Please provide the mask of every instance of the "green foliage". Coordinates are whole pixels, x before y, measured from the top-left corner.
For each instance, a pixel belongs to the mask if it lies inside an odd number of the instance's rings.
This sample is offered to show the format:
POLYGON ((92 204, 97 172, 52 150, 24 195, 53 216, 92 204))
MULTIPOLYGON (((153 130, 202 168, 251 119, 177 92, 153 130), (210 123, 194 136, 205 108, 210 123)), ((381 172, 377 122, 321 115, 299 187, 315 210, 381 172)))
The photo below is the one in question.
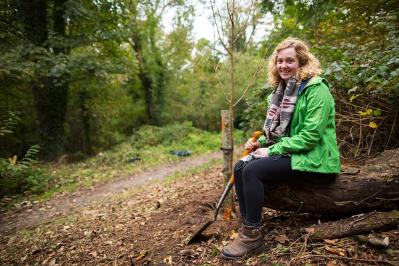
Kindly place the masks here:
MULTIPOLYGON (((123 143, 132 133, 150 132, 157 137, 147 137, 153 144, 138 143, 150 148, 154 143, 177 144, 166 129, 158 127, 139 128, 145 124, 175 126, 181 139, 192 138, 192 146, 207 138, 195 139, 192 129, 176 127, 175 122, 191 121, 194 127, 217 132, 220 127, 220 109, 227 109, 226 93, 230 79, 228 59, 209 41, 203 39, 194 44, 192 33, 195 10, 189 1, 174 1, 163 7, 161 1, 67 1, 62 10, 67 21, 65 34, 57 29, 53 17, 46 17, 48 23, 41 31, 46 38, 42 44, 24 26, 17 1, 9 0, 0 3, 0 56, 0 110, 18 112, 19 121, 13 124, 13 134, 0 133, 1 156, 8 157, 37 143, 43 144, 43 119, 49 127, 65 117, 65 124, 56 126, 58 131, 65 129, 65 134, 55 141, 66 140, 61 149, 79 159, 123 143), (175 12, 173 30, 164 33, 161 24, 164 11, 173 6, 175 12), (67 109, 49 119, 44 106, 63 104, 67 102, 67 109), (57 99, 38 102, 37 98, 57 99), (27 42, 29 35, 35 43, 27 42)), ((269 55, 278 42, 289 35, 307 40, 325 69, 324 75, 335 89, 339 122, 341 149, 348 151, 348 157, 354 155, 353 150, 370 152, 398 145, 398 127, 394 125, 399 88, 399 71, 398 13, 396 1, 315 0, 316 1, 263 1, 263 13, 270 12, 275 20, 267 38, 259 43, 251 43, 244 49, 243 44, 248 37, 243 31, 237 43, 236 79, 234 100, 240 97, 257 66, 259 59, 269 55), (361 129, 352 127, 355 120, 360 121, 361 129), (369 109, 374 112, 370 115, 364 115, 369 109)), ((251 131, 262 127, 266 109, 265 98, 271 89, 265 89, 266 72, 263 68, 243 101, 234 108, 235 127, 251 131)), ((48 13, 54 8, 54 1, 44 1, 48 13)), ((257 8, 255 20, 250 22, 254 27, 261 15, 257 8)))
MULTIPOLYGON (((230 77, 228 64, 228 60, 219 58, 214 55, 212 50, 212 46, 210 42, 202 39, 196 45, 196 52, 191 65, 182 71, 180 78, 168 95, 166 109, 164 116, 166 122, 190 120, 197 127, 208 130, 216 131, 220 129, 220 110, 228 109, 226 94, 230 77), (215 72, 215 66, 219 68, 215 72)), ((239 54, 240 60, 237 60, 236 67, 236 89, 234 93, 234 101, 238 100, 246 88, 261 59, 257 55, 258 51, 247 48, 247 53, 239 54)), ((246 105, 245 101, 241 101, 235 108, 235 119, 234 123, 235 127, 242 127, 246 125, 247 120, 247 116, 244 112, 246 105)), ((264 82, 264 68, 258 75, 249 91, 253 90, 253 88, 261 87, 264 82)))
POLYGON ((0 123, 1 121, 0 128, 0 137, 4 136, 4 135, 13 133, 13 131, 15 128, 17 124, 20 119, 18 115, 18 113, 10 111, 9 111, 7 116, 5 117, 0 117, 0 123))
MULTIPOLYGON (((52 176, 47 192, 41 197, 50 197, 54 192, 67 190, 72 191, 82 186, 91 186, 98 183, 107 182, 113 179, 118 178, 147 170, 160 165, 169 163, 180 160, 180 158, 170 153, 171 150, 188 150, 192 151, 193 155, 214 151, 218 151, 220 146, 220 135, 204 131, 194 127, 190 122, 184 122, 186 123, 169 125, 164 127, 150 126, 146 125, 141 127, 132 135, 130 140, 117 144, 110 149, 100 152, 96 155, 77 162, 65 162, 75 158, 68 157, 64 163, 52 163, 40 166, 42 170, 52 176)), ((243 142, 242 132, 238 131, 234 137, 240 142, 243 142)))
POLYGON ((90 48, 84 48, 75 50, 71 55, 72 73, 75 78, 70 83, 68 111, 66 118, 67 123, 66 132, 66 150, 71 153, 75 153, 79 151, 88 154, 92 154, 101 149, 108 148, 122 141, 125 135, 131 133, 132 128, 140 124, 140 119, 145 116, 142 105, 134 103, 129 91, 129 89, 125 83, 130 72, 125 72, 130 69, 134 69, 136 66, 133 60, 132 54, 123 49, 116 49, 113 54, 118 56, 115 58, 102 57, 102 53, 90 48))
POLYGON ((259 86, 254 88, 245 99, 246 108, 243 110, 242 121, 239 127, 245 129, 250 132, 258 130, 262 130, 261 129, 265 120, 266 115, 266 111, 268 107, 267 103, 267 99, 268 95, 272 92, 272 88, 267 85, 265 86, 259 86))
POLYGON ((338 104, 338 138, 341 144, 341 152, 345 158, 360 158, 385 149, 398 146, 399 129, 396 124, 399 89, 398 82, 399 52, 398 29, 399 13, 393 1, 364 1, 360 4, 356 4, 352 1, 339 1, 335 14, 327 17, 325 23, 321 29, 323 34, 332 35, 332 39, 319 50, 326 66, 325 76, 331 81, 336 89, 338 104), (355 127, 352 123, 357 120, 361 123, 355 127), (326 50, 335 51, 332 53, 325 53, 326 50), (347 26, 342 30, 342 22, 347 26), (352 38, 346 38, 349 34, 352 38), (336 19, 340 19, 339 24, 336 19))
POLYGON ((25 192, 38 194, 45 191, 48 182, 49 176, 37 167, 37 158, 39 151, 39 145, 32 145, 20 161, 15 154, 12 158, 0 158, 0 196, 17 194, 25 192))
MULTIPOLYGON (((23 157, 19 160, 17 155, 14 155, 9 158, 0 157, 0 197, 6 195, 24 193, 22 192, 39 193, 45 191, 48 180, 48 175, 47 175, 37 167, 37 159, 39 151, 40 150, 38 145, 33 145, 28 149, 23 157)), ((7 135, 13 134, 16 127, 20 119, 19 114, 15 112, 8 112, 8 115, 0 118, 0 137, 3 138, 7 135)))
MULTIPOLYGON (((345 35, 354 34, 350 40, 346 40, 339 42, 335 41, 325 47, 325 48, 337 51, 330 58, 323 55, 331 64, 326 69, 325 74, 335 82, 338 87, 342 87, 348 90, 351 95, 361 92, 375 93, 392 97, 395 92, 399 92, 397 83, 398 79, 397 70, 399 66, 399 42, 397 36, 399 32, 397 25, 399 18, 399 12, 389 6, 389 2, 382 4, 377 1, 367 2, 355 6, 350 2, 344 2, 337 8, 337 12, 346 22, 348 26, 345 30, 345 35), (353 16, 343 17, 344 13, 349 13, 353 16)), ((343 33, 338 33, 339 26, 334 24, 334 17, 328 17, 326 23, 331 26, 328 30, 329 33, 333 32, 337 39, 342 38, 343 33)))
POLYGON ((367 157, 371 154, 387 148, 398 146, 399 129, 397 125, 398 87, 398 73, 399 51, 398 30, 399 13, 397 7, 397 1, 372 1, 333 0, 329 1, 263 1, 264 12, 271 12, 274 16, 275 28, 265 43, 278 42, 289 36, 298 37, 309 43, 313 53, 317 56, 325 70, 324 75, 332 86, 336 102, 338 139, 342 157, 350 159, 367 157), (363 115, 371 110, 371 114, 363 115))
POLYGON ((150 125, 141 127, 132 137, 131 142, 134 147, 139 150, 147 148, 149 146, 153 146, 160 145, 169 147, 172 149, 188 149, 195 152, 207 150, 217 150, 220 145, 220 138, 217 137, 218 135, 193 127, 192 122, 187 121, 182 123, 175 123, 163 127, 151 126, 150 125))

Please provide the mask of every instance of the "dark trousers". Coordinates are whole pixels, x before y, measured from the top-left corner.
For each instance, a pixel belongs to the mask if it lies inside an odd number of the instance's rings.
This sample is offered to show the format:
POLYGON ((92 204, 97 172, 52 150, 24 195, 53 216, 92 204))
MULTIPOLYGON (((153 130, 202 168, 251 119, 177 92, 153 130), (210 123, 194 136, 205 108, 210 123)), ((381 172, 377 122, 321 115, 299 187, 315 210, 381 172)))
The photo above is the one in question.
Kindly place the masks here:
POLYGON ((256 226, 261 224, 261 214, 264 201, 265 187, 268 183, 285 182, 292 182, 300 178, 313 179, 327 178, 328 179, 333 176, 330 174, 326 174, 291 170, 291 157, 285 156, 273 156, 271 157, 256 159, 249 162, 245 162, 241 161, 237 162, 234 168, 235 182, 235 187, 239 203, 241 217, 246 224, 256 226))

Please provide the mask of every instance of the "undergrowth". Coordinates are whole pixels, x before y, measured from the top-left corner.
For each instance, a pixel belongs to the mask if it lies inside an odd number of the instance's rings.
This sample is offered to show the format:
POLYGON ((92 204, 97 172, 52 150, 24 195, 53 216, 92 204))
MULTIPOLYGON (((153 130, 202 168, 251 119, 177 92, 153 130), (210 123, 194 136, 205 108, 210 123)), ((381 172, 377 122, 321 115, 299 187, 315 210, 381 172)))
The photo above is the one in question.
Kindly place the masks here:
MULTIPOLYGON (((52 163, 42 163, 35 166, 46 179, 46 184, 41 191, 27 190, 22 197, 18 195, 6 198, 2 205, 9 205, 21 200, 29 198, 29 200, 45 200, 51 198, 56 192, 71 192, 76 190, 81 187, 90 187, 96 184, 102 183, 106 183, 119 178, 148 170, 160 165, 171 163, 181 160, 181 158, 171 153, 172 150, 177 151, 186 151, 192 156, 220 150, 221 134, 209 132, 194 127, 190 121, 178 124, 173 124, 162 127, 150 126, 143 126, 124 142, 108 150, 101 152, 94 156, 78 162, 69 163, 65 160, 52 163)), ((235 139, 236 143, 244 142, 243 132, 236 130, 235 139)))

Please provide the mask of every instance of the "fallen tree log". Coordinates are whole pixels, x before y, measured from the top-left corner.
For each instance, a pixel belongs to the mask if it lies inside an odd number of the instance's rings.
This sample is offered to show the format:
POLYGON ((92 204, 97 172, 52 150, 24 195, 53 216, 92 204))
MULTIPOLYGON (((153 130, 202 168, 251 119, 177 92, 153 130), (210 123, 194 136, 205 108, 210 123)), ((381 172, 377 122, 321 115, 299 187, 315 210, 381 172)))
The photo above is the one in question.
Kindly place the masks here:
POLYGON ((310 238, 314 240, 331 239, 338 238, 365 233, 367 233, 373 230, 382 230, 386 229, 397 228, 399 221, 399 211, 394 211, 388 212, 372 212, 370 213, 357 215, 347 218, 336 221, 328 222, 317 225, 312 226, 303 230, 308 233, 310 238))
POLYGON ((277 210, 304 212, 342 216, 370 212, 375 210, 380 211, 386 211, 398 209, 399 205, 399 149, 385 151, 375 158, 367 161, 365 165, 359 168, 353 168, 343 167, 342 172, 335 178, 328 180, 327 179, 311 180, 306 178, 289 183, 273 183, 265 185, 265 197, 264 206, 277 210))

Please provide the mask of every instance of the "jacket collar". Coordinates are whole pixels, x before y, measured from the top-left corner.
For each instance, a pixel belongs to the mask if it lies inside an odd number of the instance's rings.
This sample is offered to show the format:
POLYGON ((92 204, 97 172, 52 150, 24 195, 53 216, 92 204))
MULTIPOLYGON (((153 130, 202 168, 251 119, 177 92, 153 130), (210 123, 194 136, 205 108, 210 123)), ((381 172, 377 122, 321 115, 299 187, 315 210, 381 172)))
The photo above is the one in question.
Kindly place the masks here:
POLYGON ((308 87, 315 85, 317 85, 323 83, 329 88, 330 88, 328 81, 326 79, 322 78, 319 76, 315 76, 311 78, 308 82, 305 87, 305 89, 308 87))
POLYGON ((309 87, 315 85, 320 85, 318 84, 324 83, 329 89, 330 87, 326 79, 322 78, 318 76, 316 76, 310 79, 306 80, 303 80, 298 91, 298 95, 300 95, 309 87))

